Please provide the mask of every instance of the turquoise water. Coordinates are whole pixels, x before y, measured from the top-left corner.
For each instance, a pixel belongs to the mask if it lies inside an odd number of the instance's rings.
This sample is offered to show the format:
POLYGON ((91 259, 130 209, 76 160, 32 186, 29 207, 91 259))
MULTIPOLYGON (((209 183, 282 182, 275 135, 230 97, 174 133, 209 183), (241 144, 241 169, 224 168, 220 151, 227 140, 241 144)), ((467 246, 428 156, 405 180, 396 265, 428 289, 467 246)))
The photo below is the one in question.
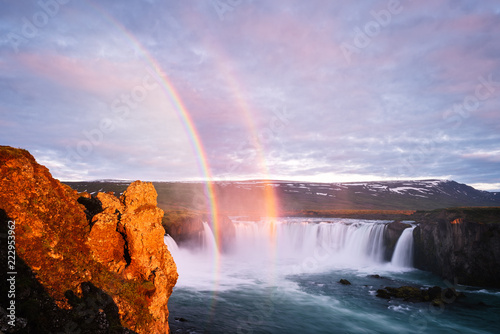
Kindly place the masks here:
MULTIPOLYGON (((427 303, 412 303, 399 300, 385 300, 375 296, 375 290, 388 286, 397 287, 405 285, 424 287, 437 285, 442 287, 453 286, 452 282, 446 282, 431 274, 418 270, 398 267, 374 259, 371 253, 378 251, 372 247, 374 243, 366 236, 377 237, 376 228, 368 231, 374 222, 360 221, 358 225, 353 225, 353 221, 327 220, 328 224, 345 224, 335 227, 334 233, 344 233, 343 242, 335 244, 331 236, 316 222, 298 222, 294 220, 284 222, 271 238, 266 232, 268 227, 264 221, 259 226, 242 224, 237 227, 237 245, 231 253, 219 255, 215 248, 196 252, 180 249, 172 251, 179 269, 180 279, 169 301, 171 332, 176 333, 500 333, 500 290, 454 286, 466 294, 466 298, 453 300, 441 307, 434 307, 427 303), (355 251, 349 259, 353 244, 363 248, 363 243, 357 243, 358 239, 369 244, 366 255, 355 251), (320 243, 326 237, 334 246, 329 248, 313 246, 313 241, 320 243), (337 282, 342 278, 349 280, 352 285, 343 285, 337 282), (380 275, 379 279, 369 275, 380 275)), ((324 226, 330 230, 334 226, 324 226)))

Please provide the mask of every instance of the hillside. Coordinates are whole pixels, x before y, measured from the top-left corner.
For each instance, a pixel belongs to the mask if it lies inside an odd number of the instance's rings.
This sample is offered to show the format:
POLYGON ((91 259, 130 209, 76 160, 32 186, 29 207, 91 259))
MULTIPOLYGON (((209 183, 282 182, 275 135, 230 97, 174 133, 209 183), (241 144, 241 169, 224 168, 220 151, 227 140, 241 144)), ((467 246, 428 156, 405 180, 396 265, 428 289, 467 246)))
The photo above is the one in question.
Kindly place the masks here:
POLYGON ((424 210, 460 206, 493 206, 500 205, 500 194, 487 192, 478 190, 464 184, 446 180, 421 180, 417 181, 396 181, 328 184, 301 184, 293 183, 281 184, 279 188, 280 196, 284 201, 284 210, 298 210, 305 202, 313 209, 356 209, 401 210, 424 210))
MULTIPOLYGON (((352 183, 319 183, 276 181, 253 181, 215 182, 214 187, 221 212, 230 215, 260 215, 265 213, 266 188, 271 187, 274 191, 281 214, 298 214, 305 211, 346 210, 428 210, 451 207, 468 206, 500 206, 500 194, 478 190, 467 185, 447 180, 392 181, 352 183)), ((209 196, 204 195, 204 183, 176 182, 153 182, 158 192, 158 206, 165 210, 184 208, 202 211, 208 211, 209 196)), ((125 190, 129 183, 125 181, 111 181, 78 182, 65 182, 70 186, 78 191, 87 191, 91 193, 99 191, 113 191, 119 194, 125 190)))

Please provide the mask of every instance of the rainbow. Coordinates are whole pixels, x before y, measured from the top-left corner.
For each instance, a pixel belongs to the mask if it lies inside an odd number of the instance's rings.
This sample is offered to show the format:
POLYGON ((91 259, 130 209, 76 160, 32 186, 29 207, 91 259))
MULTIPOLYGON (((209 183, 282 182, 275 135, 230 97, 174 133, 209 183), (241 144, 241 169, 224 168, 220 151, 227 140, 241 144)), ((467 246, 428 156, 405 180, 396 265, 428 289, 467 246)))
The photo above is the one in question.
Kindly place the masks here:
MULTIPOLYGON (((269 172, 264 154, 265 151, 259 139, 259 133, 251 115, 251 107, 243 96, 242 92, 247 91, 241 84, 232 70, 224 65, 231 62, 221 61, 219 64, 218 72, 223 73, 227 84, 226 86, 231 88, 232 94, 236 99, 238 110, 243 113, 243 117, 251 135, 251 143, 256 149, 257 157, 262 174, 268 176, 269 172)), ((278 217, 277 209, 278 205, 274 187, 270 183, 268 178, 262 179, 264 186, 264 216, 270 219, 269 230, 269 234, 271 249, 271 255, 274 260, 270 263, 276 263, 277 253, 276 217, 278 217)), ((274 265, 268 268, 269 276, 276 280, 276 269, 274 265)), ((217 54, 224 59, 225 56, 222 48, 217 48, 217 54)))
MULTIPOLYGON (((205 179, 204 184, 213 224, 212 225, 216 243, 219 249, 221 249, 221 231, 219 221, 219 213, 213 177, 209 165, 206 152, 203 146, 199 135, 191 117, 179 94, 172 83, 167 76, 161 69, 159 64, 149 52, 126 28, 97 3, 90 0, 86 2, 96 11, 122 33, 131 43, 136 51, 144 57, 157 80, 161 85, 162 89, 178 116, 193 148, 197 158, 198 168, 205 179)), ((239 109, 243 114, 243 117, 251 135, 252 143, 255 147, 260 168, 263 175, 269 175, 263 148, 258 138, 258 132, 252 117, 250 107, 242 94, 243 90, 234 73, 227 68, 222 67, 224 62, 220 62, 220 73, 225 73, 224 78, 231 89, 233 94, 236 98, 239 109)), ((276 210, 277 204, 274 189, 265 178, 264 180, 265 198, 265 216, 274 219, 278 214, 276 210)), ((214 254, 214 264, 215 284, 218 286, 221 261, 219 251, 214 254)), ((270 236, 271 240, 271 245, 275 246, 276 242, 275 228, 274 224, 271 224, 270 236)), ((223 54, 222 49, 219 50, 221 57, 223 54)), ((218 290, 215 286, 214 293, 218 290)))
MULTIPOLYGON (((258 136, 259 133, 251 115, 251 108, 246 99, 242 96, 242 92, 247 90, 242 87, 240 83, 236 78, 235 74, 228 68, 224 68, 224 64, 229 62, 221 61, 219 67, 219 73, 223 73, 228 87, 232 88, 233 97, 235 96, 239 111, 243 112, 244 119, 251 135, 252 133, 251 140, 252 144, 256 149, 260 170, 263 175, 269 175, 269 172, 264 154, 265 151, 260 142, 258 136)), ((270 184, 269 180, 267 178, 263 180, 265 188, 264 197, 265 195, 265 205, 264 212, 266 217, 273 218, 277 217, 277 203, 275 193, 273 188, 270 184)), ((217 53, 223 58, 224 57, 222 49, 220 48, 217 53)))
MULTIPOLYGON (((214 233, 217 245, 220 245, 220 235, 218 206, 217 204, 212 175, 209 167, 206 153, 202 144, 198 133, 191 117, 174 86, 170 81, 167 76, 163 73, 159 64, 152 56, 128 30, 124 26, 97 4, 89 0, 88 4, 97 11, 123 33, 132 44, 137 51, 144 56, 152 70, 157 77, 165 94, 173 106, 187 134, 191 144, 196 154, 198 163, 198 167, 205 180, 205 192, 207 195, 214 228, 214 233)), ((220 257, 217 252, 215 256, 216 268, 220 267, 220 257)))

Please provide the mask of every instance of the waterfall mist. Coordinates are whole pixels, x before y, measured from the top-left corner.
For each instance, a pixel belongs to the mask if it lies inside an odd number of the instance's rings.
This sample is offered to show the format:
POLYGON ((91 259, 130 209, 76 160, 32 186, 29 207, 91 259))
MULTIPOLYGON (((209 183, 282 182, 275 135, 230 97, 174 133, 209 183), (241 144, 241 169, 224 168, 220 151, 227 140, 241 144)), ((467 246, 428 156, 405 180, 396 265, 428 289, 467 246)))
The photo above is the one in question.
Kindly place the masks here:
MULTIPOLYGON (((389 286, 419 286, 438 285, 443 282, 431 274, 411 268, 413 228, 406 228, 397 240, 391 261, 387 261, 384 240, 389 222, 348 219, 320 219, 284 218, 277 220, 243 221, 233 217, 235 232, 233 246, 220 252, 209 224, 205 224, 200 232, 200 245, 191 247, 177 247, 172 238, 166 236, 165 241, 177 264, 179 278, 169 303, 171 328, 181 332, 200 333, 330 333, 334 332, 413 333, 431 332, 435 333, 470 332, 477 327, 479 318, 484 329, 497 326, 493 319, 497 318, 494 307, 488 314, 481 310, 447 311, 436 318, 429 311, 430 303, 419 304, 396 299, 390 301, 376 297, 377 290, 389 286), (340 279, 348 280, 352 285, 339 284, 340 279)), ((491 305, 499 303, 497 294, 489 294, 491 305)))
POLYGON ((411 246, 407 239, 409 234, 405 233, 405 241, 398 242, 391 264, 384 260, 384 232, 388 222, 347 219, 331 219, 327 220, 294 218, 286 218, 278 220, 243 221, 233 218, 236 233, 233 245, 227 252, 221 253, 217 247, 213 232, 208 224, 204 223, 201 237, 202 247, 197 249, 179 248, 170 236, 164 238, 177 264, 180 275, 178 286, 191 285, 195 288, 215 286, 219 289, 229 288, 244 281, 251 285, 255 280, 264 281, 271 285, 277 279, 282 279, 288 275, 317 272, 338 268, 346 268, 358 270, 377 267, 386 269, 394 268, 398 269, 409 267, 408 253, 411 246))

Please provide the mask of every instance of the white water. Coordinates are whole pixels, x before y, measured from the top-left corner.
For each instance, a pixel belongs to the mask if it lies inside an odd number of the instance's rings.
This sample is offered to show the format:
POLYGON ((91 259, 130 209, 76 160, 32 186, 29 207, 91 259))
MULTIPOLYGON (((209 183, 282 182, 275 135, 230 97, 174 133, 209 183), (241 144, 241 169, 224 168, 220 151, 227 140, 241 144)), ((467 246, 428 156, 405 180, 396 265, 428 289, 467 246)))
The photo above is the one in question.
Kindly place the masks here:
POLYGON ((247 260, 256 259, 260 261, 276 261, 277 263, 298 262, 305 260, 321 262, 325 265, 329 264, 362 266, 382 262, 383 252, 383 235, 385 224, 370 222, 351 221, 327 222, 311 222, 289 221, 273 222, 268 221, 259 223, 249 222, 235 222, 236 238, 234 254, 247 260))
POLYGON ((173 238, 168 234, 164 236, 164 242, 171 253, 177 253, 179 250, 179 248, 177 244, 173 238))
POLYGON ((409 268, 413 266, 413 231, 415 226, 410 228, 406 228, 402 233, 395 247, 394 253, 391 262, 392 266, 398 267, 409 268))
POLYGON ((204 250, 210 254, 211 254, 215 255, 218 251, 217 245, 214 234, 213 233, 210 227, 207 222, 203 222, 203 229, 202 241, 203 245, 202 246, 204 250))
POLYGON ((179 273, 179 280, 176 286, 187 286, 197 289, 212 289, 216 286, 220 290, 234 287, 240 284, 253 284, 257 281, 272 284, 288 275, 294 274, 320 272, 334 268, 344 268, 359 269, 385 266, 383 259, 383 238, 386 222, 367 221, 340 219, 325 221, 305 221, 295 218, 290 218, 279 221, 248 222, 234 221, 236 233, 234 246, 229 253, 220 254, 217 248, 214 236, 208 224, 203 222, 202 249, 192 250, 171 245, 173 239, 165 239, 177 265, 179 273))
MULTIPOLYGON (((289 218, 276 222, 267 221, 255 222, 235 222, 236 231, 234 247, 229 252, 220 254, 215 246, 215 240, 208 224, 204 224, 202 236, 204 248, 190 249, 176 246, 174 240, 167 236, 165 241, 177 265, 179 277, 169 304, 171 315, 169 320, 172 332, 207 333, 289 333, 293 332, 314 333, 410 333, 447 333, 452 332, 499 333, 497 308, 485 309, 450 309, 436 315, 429 311, 429 304, 415 304, 397 300, 385 301, 374 296, 377 289, 384 286, 411 285, 435 285, 440 283, 417 270, 407 270, 401 267, 409 265, 412 229, 406 229, 400 238, 392 264, 383 261, 383 234, 386 224, 372 221, 329 219, 304 221, 300 219, 289 218), (345 286, 337 282, 342 278, 352 281, 352 286, 345 286), (186 322, 175 321, 178 317, 186 318, 186 322), (370 277, 378 273, 380 277, 370 277)), ((485 304, 500 306, 500 297, 480 291, 474 295, 485 295, 490 298, 485 304)))

